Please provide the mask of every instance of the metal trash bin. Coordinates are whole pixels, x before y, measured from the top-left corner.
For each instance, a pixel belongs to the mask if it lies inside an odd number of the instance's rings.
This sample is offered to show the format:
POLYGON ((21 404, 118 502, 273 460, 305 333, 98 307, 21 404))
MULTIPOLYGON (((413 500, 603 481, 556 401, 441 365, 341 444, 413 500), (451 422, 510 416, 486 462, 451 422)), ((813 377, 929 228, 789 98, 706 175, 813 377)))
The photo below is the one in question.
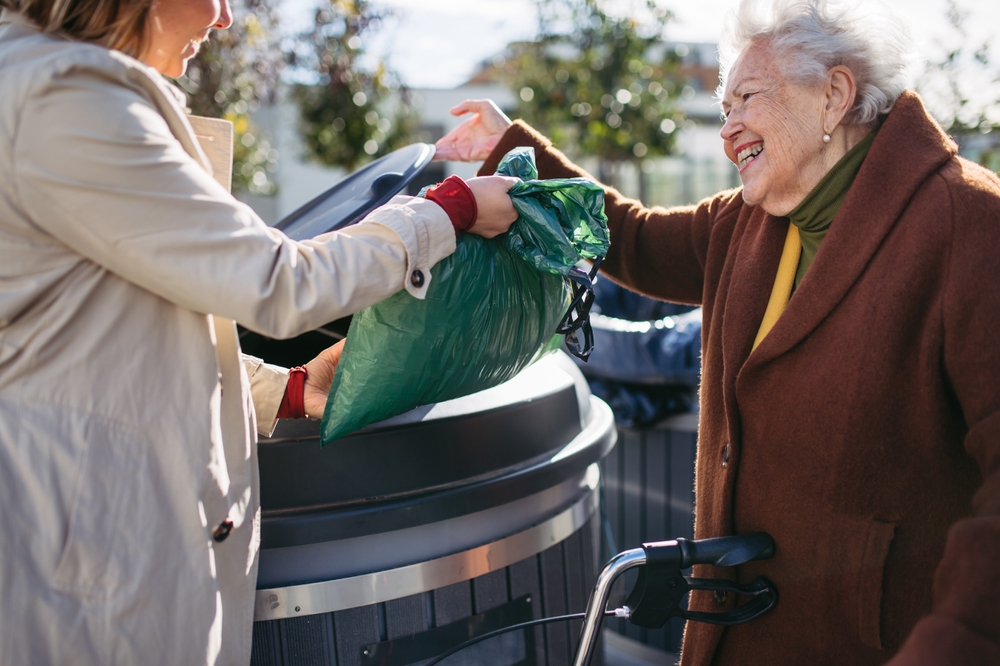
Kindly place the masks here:
MULTIPOLYGON (((251 664, 264 665, 402 666, 419 663, 471 637, 522 621, 584 610, 600 566, 600 461, 614 445, 616 434, 611 408, 594 396, 574 363, 562 352, 544 358, 503 385, 464 398, 424 407, 366 428, 321 449, 318 422, 282 421, 271 438, 260 441, 261 546, 251 664)), ((353 223, 398 192, 416 187, 433 154, 433 146, 418 144, 394 152, 342 181, 276 225, 292 238, 305 239, 353 223)), ((469 664, 557 666, 570 663, 579 637, 579 623, 547 625, 490 639, 449 659, 450 666, 469 664)), ((240 340, 245 352, 283 366, 302 365, 347 332, 348 318, 283 342, 243 331, 240 340)))
MULTIPOLYGON (((321 449, 317 422, 284 422, 271 438, 260 442, 262 533, 252 665, 331 664, 339 666, 418 663, 471 636, 523 620, 583 610, 599 569, 599 462, 615 444, 615 428, 610 408, 592 395, 571 360, 561 353, 546 357, 503 385, 468 397, 423 408, 370 427, 321 449)), ((455 657, 457 663, 558 665, 571 662, 580 625, 551 625, 492 639, 455 657)))

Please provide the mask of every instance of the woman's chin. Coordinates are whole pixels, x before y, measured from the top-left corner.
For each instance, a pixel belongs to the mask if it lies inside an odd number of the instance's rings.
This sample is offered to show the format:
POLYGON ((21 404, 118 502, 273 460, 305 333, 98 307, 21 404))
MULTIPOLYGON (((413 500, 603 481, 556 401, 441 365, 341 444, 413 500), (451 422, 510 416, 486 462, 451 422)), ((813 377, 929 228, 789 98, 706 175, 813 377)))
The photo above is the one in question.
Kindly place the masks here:
POLYGON ((795 207, 787 205, 783 202, 773 200, 773 197, 769 199, 766 192, 761 192, 754 189, 744 186, 743 193, 743 201, 748 205, 761 207, 767 213, 775 217, 782 217, 787 215, 795 207))
POLYGON ((743 181, 743 186, 742 197, 745 203, 755 206, 761 204, 764 198, 764 193, 754 186, 752 182, 748 183, 743 181))
POLYGON ((194 42, 190 42, 179 55, 171 59, 165 63, 164 68, 160 70, 162 74, 171 78, 178 78, 184 75, 190 60, 196 56, 198 52, 200 44, 194 42))
POLYGON ((185 74, 190 57, 182 57, 170 61, 166 63, 159 69, 160 73, 169 78, 179 78, 185 74))

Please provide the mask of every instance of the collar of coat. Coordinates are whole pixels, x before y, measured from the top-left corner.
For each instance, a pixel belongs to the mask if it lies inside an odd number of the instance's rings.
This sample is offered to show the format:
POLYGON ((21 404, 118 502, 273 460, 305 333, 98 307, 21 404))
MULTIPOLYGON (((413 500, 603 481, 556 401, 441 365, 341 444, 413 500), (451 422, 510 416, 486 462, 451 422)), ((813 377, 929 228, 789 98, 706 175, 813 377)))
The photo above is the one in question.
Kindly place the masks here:
POLYGON ((766 362, 786 352, 807 336, 828 316, 862 274, 883 241, 901 218, 915 192, 957 152, 957 146, 928 114, 919 96, 909 91, 903 93, 887 116, 810 269, 771 332, 751 354, 752 344, 764 312, 777 269, 789 222, 788 218, 771 216, 758 207, 744 205, 736 228, 745 227, 731 260, 732 271, 723 326, 724 365, 735 373, 766 362))

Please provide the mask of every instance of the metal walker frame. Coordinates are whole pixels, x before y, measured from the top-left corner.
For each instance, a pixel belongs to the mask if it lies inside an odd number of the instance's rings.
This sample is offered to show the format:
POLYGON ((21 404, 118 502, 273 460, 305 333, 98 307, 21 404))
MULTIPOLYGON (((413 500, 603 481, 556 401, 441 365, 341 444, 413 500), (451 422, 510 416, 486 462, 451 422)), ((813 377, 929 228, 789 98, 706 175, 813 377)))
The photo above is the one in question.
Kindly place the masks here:
POLYGON ((599 576, 586 610, 580 643, 573 666, 588 666, 596 646, 612 585, 619 576, 629 569, 641 567, 638 579, 624 606, 614 611, 615 616, 627 618, 631 623, 648 628, 660 628, 672 617, 729 626, 750 621, 769 611, 777 603, 777 591, 772 583, 763 576, 743 585, 724 579, 689 578, 681 575, 681 571, 695 564, 707 564, 719 567, 735 566, 752 560, 773 558, 774 543, 771 537, 763 532, 748 535, 698 540, 677 539, 670 541, 643 544, 642 548, 623 551, 610 560, 599 576), (678 605, 689 590, 710 590, 752 597, 749 602, 727 611, 715 613, 684 610, 678 605))

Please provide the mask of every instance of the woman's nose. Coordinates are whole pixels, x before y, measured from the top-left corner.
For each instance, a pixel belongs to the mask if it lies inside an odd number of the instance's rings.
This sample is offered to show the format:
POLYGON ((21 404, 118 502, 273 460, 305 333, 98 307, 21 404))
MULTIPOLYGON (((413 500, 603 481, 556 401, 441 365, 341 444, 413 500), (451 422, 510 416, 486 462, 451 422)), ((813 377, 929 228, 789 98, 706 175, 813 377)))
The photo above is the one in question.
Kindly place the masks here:
POLYGON ((231 7, 228 0, 221 0, 220 5, 220 12, 218 21, 212 26, 217 29, 228 29, 232 24, 233 20, 231 7))
POLYGON ((726 155, 735 165, 737 162, 737 157, 735 153, 734 147, 736 139, 743 128, 741 123, 733 116, 735 115, 732 111, 725 120, 723 127, 720 131, 720 135, 723 140, 723 148, 726 155))
POLYGON ((733 140, 738 132, 741 128, 740 124, 737 120, 735 111, 732 111, 726 118, 723 126, 720 131, 720 135, 723 140, 728 141, 733 140))

